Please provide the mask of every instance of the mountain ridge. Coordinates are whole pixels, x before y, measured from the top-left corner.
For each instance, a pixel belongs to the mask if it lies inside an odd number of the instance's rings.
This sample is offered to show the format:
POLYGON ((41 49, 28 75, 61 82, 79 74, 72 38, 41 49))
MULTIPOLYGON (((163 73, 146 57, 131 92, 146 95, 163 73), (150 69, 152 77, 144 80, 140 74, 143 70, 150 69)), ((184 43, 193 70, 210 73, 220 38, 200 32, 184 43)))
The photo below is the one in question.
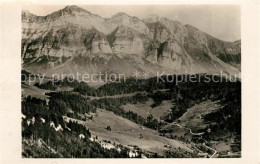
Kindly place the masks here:
MULTIPOLYGON (((33 72, 44 73, 55 73, 54 70, 62 73, 73 72, 77 71, 84 72, 91 70, 95 72, 103 71, 109 68, 112 61, 113 55, 132 64, 126 75, 131 76, 131 72, 136 70, 143 71, 148 71, 155 75, 157 67, 169 73, 219 73, 222 71, 229 74, 236 74, 240 72, 241 54, 241 40, 230 42, 220 40, 190 25, 183 25, 182 23, 162 17, 158 17, 157 21, 144 19, 140 19, 134 16, 130 16, 125 13, 120 12, 108 18, 103 18, 84 9, 74 5, 69 6, 45 16, 37 16, 27 11, 22 11, 22 55, 23 67, 33 72), (75 62, 77 56, 84 56, 84 60, 89 60, 88 64, 78 66, 75 62), (38 64, 43 58, 47 59, 40 69, 38 64), (63 68, 57 70, 54 68, 63 68), (64 71, 63 67, 67 67, 64 71)), ((119 67, 115 70, 127 70, 122 65, 113 63, 119 67)))

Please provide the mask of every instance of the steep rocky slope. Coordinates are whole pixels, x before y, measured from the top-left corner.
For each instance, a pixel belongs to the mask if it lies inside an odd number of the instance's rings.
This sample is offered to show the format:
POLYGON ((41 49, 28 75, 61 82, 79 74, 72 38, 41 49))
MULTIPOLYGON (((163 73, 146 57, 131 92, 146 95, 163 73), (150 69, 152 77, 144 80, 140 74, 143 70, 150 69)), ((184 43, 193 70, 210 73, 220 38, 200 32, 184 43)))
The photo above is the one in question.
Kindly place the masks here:
POLYGON ((75 6, 68 6, 46 16, 37 16, 27 11, 22 11, 22 48, 21 55, 24 68, 35 73, 43 73, 50 75, 53 73, 74 73, 78 72, 83 73, 105 72, 114 73, 125 73, 129 76, 133 75, 133 71, 147 71, 154 75, 159 71, 165 71, 168 73, 218 73, 222 72, 233 74, 240 72, 241 54, 241 41, 229 42, 223 41, 213 37, 201 31, 190 25, 184 25, 179 22, 159 17, 152 17, 142 20, 136 17, 130 16, 124 13, 119 13, 109 18, 103 18, 79 7, 75 6))

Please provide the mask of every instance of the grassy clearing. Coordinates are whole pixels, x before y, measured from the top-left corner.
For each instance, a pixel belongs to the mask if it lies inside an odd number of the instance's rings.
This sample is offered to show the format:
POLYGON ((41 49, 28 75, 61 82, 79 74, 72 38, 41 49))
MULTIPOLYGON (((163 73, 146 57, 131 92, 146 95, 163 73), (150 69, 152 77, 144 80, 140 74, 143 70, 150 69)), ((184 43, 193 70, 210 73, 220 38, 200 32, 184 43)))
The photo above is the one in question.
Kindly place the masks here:
POLYGON ((28 96, 29 95, 33 97, 39 98, 43 98, 46 99, 50 96, 46 96, 45 93, 50 92, 49 90, 45 90, 38 88, 37 87, 25 84, 22 84, 22 95, 28 96))
POLYGON ((177 120, 179 123, 180 124, 186 127, 193 129, 194 131, 202 129, 205 129, 208 124, 209 126, 209 122, 205 122, 204 119, 203 119, 206 114, 211 113, 217 110, 221 107, 218 103, 219 103, 218 101, 214 102, 210 101, 206 101, 199 104, 197 104, 187 110, 187 112, 183 114, 184 115, 177 120))
MULTIPOLYGON (((138 125, 133 122, 121 117, 116 115, 111 112, 105 110, 99 109, 96 116, 91 120, 87 120, 86 122, 73 119, 71 120, 77 121, 82 124, 86 125, 90 130, 93 137, 98 136, 98 140, 109 140, 112 142, 119 143, 126 146, 129 145, 136 145, 142 149, 162 155, 165 150, 169 150, 171 145, 172 148, 180 148, 186 151, 191 152, 191 150, 186 144, 176 140, 166 138, 166 137, 159 136, 159 133, 153 130, 138 125), (106 129, 107 125, 111 127, 111 132, 106 129), (169 145, 169 147, 165 147, 165 145, 169 145), (142 138, 139 137, 142 136, 142 138)), ((70 117, 66 119, 71 119, 70 117)))
POLYGON ((167 100, 164 100, 160 105, 153 108, 152 108, 150 113, 152 114, 153 118, 158 119, 156 120, 161 120, 161 118, 167 115, 167 114, 170 110, 173 105, 171 101, 167 100))
POLYGON ((130 104, 129 103, 125 105, 122 106, 125 111, 131 111, 135 113, 136 113, 144 118, 147 118, 149 115, 151 110, 152 110, 151 106, 154 102, 153 101, 150 97, 148 101, 144 103, 130 104))
POLYGON ((150 97, 149 100, 147 102, 143 103, 131 104, 127 104, 122 106, 125 111, 131 111, 135 113, 136 113, 144 118, 147 118, 150 114, 154 117, 153 118, 158 120, 159 121, 160 121, 162 117, 166 115, 168 113, 172 106, 172 102, 167 100, 162 101, 162 103, 160 105, 153 108, 151 107, 154 102, 150 97))

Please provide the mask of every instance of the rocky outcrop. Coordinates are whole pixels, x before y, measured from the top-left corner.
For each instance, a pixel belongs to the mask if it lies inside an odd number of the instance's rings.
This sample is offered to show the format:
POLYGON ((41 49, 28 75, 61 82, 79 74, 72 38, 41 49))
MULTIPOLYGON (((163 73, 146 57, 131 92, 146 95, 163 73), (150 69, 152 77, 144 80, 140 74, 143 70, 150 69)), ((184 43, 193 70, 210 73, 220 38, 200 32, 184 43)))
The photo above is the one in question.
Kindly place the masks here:
POLYGON ((164 70, 170 73, 216 73, 221 71, 234 74, 240 72, 241 54, 241 41, 229 42, 223 41, 213 37, 201 31, 190 25, 184 25, 179 22, 156 16, 151 17, 143 20, 128 15, 124 13, 119 13, 109 18, 103 18, 90 12, 76 6, 67 6, 65 8, 45 16, 37 16, 27 11, 22 11, 22 48, 21 55, 23 62, 23 67, 33 72, 44 73, 54 73, 55 71, 60 73, 77 71, 84 72, 88 71, 95 72, 101 71, 118 72, 128 72, 129 76, 134 70, 145 71, 155 73, 157 69, 164 70))

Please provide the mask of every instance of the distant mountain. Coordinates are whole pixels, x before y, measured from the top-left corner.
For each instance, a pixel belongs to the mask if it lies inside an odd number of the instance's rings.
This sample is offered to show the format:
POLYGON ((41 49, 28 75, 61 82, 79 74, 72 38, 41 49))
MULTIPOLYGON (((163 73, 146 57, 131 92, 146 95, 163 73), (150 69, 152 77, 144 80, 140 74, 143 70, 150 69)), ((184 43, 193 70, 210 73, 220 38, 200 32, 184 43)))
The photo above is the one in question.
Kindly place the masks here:
POLYGON ((131 76, 134 70, 147 71, 155 75, 157 70, 169 73, 220 73, 221 70, 225 73, 235 74, 240 72, 241 54, 241 40, 233 42, 222 41, 207 34, 190 25, 183 25, 182 23, 165 18, 156 16, 152 16, 146 19, 140 19, 122 12, 116 14, 110 18, 103 18, 86 10, 76 6, 67 6, 65 8, 45 16, 37 16, 27 11, 22 11, 22 48, 21 55, 23 63, 23 67, 33 73, 44 73, 48 75, 55 73, 87 73, 102 72, 106 71, 110 73, 125 73, 131 76))

